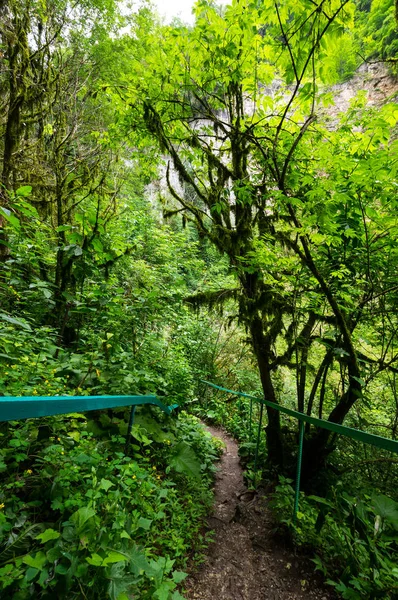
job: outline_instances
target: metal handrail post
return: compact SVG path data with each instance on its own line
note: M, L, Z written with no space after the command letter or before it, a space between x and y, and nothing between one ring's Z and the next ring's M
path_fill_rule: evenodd
M254 467L255 479L254 484L256 487L257 478L256 473L257 475L257 465L259 450L260 439L261 433L262 424L263 416L263 410L264 406L265 405L261 404L260 409L260 415L258 428L257 439L255 457Z
M132 429L134 422L135 412L136 406L132 404L131 408L129 422L127 432L125 447L125 453L127 456L129 446L130 444L132 433Z
M293 526L296 526L297 515L299 504L300 481L301 477L302 457L303 451L304 429L304 423L301 419L299 422L299 444L298 451L297 468L296 479L295 496L293 518Z

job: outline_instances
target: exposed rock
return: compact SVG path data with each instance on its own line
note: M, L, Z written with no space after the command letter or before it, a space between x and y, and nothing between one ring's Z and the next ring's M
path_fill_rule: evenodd
M359 91L363 90L367 92L367 102L368 106L379 106L394 98L398 93L398 79L392 76L384 63L377 63L371 64L365 63L359 67L354 75L349 81L339 84L334 85L331 89L333 93L334 97L335 106L328 108L327 112L332 116L338 113L347 111L350 102Z

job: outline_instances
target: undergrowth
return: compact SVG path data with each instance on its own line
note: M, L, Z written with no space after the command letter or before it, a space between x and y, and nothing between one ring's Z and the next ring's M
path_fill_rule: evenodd
M100 418L87 417L81 414L15 422L2 426L0 437L0 597L18 600L66 598L126 600L133 597L142 599L177 600L183 598L177 589L186 576L183 571L189 559L199 560L209 540L201 534L202 521L212 503L211 485L214 471L213 463L221 448L202 427L196 418L183 412L175 419L152 414L152 408L138 413L133 432L133 442L126 455L124 451L126 423L124 411L101 413Z
M314 557L315 568L322 573L326 581L346 600L357 600L382 598L392 600L398 598L398 570L395 559L398 549L398 503L385 495L377 493L361 485L351 486L341 481L332 487L325 497L300 493L300 503L296 527L293 526L292 517L294 498L293 480L282 477L276 487L271 506L278 521L293 532L295 544L300 548L309 550Z

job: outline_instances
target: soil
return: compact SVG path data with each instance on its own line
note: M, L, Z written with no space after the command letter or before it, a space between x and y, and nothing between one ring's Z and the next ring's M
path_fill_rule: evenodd
M186 582L186 592L185 597L189 600L282 600L305 599L329 600L337 597L330 589L326 589L314 573L314 567L308 558L296 555L291 547L275 534L275 524L268 508L266 497L259 493L248 491L244 483L243 472L238 454L238 444L220 428L207 427L211 434L225 442L225 448L216 477L215 490L215 500L213 513L209 518L208 527L214 531L214 541L209 547L205 563Z

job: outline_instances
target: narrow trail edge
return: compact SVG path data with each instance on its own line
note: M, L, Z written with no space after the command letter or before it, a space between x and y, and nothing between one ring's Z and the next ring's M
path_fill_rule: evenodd
M332 591L325 588L316 576L308 559L296 555L279 540L275 539L272 517L264 499L261 495L247 490L243 477L243 470L240 464L237 442L221 428L205 426L210 433L224 442L225 448L220 460L215 483L215 498L213 512L208 521L208 528L214 530L214 542L209 546L205 563L187 579L185 597L189 600L300 600L306 599L329 600L336 597Z

